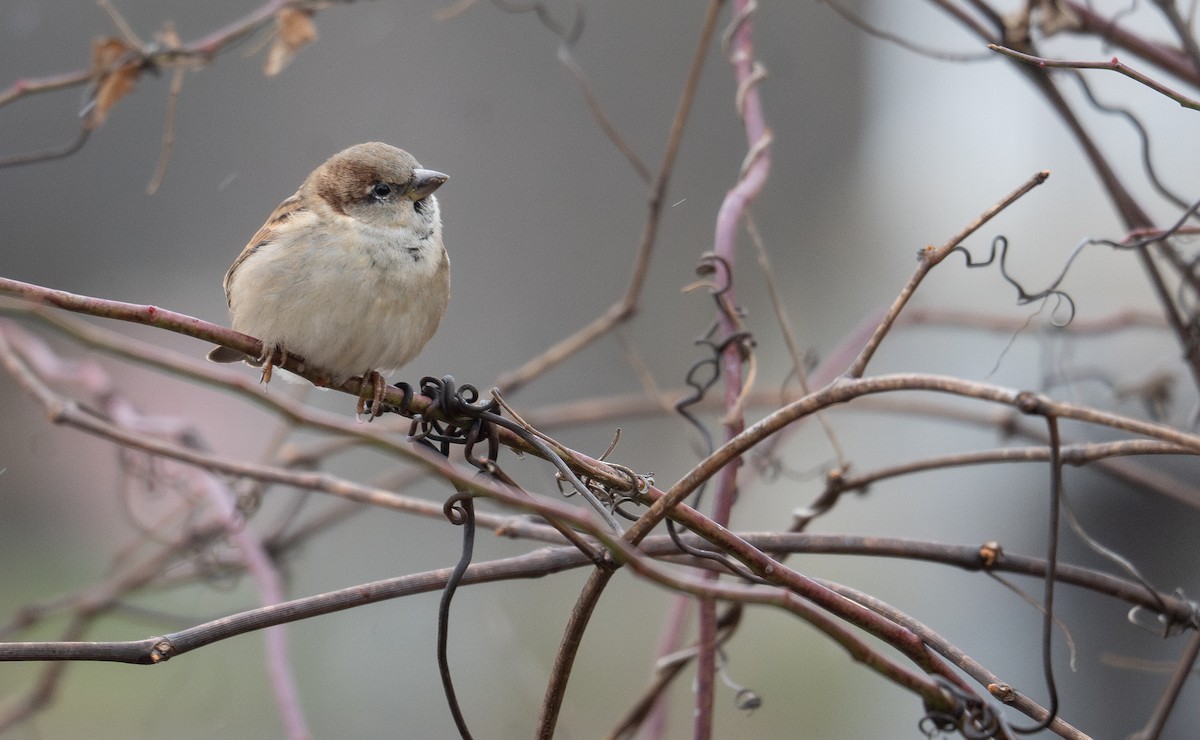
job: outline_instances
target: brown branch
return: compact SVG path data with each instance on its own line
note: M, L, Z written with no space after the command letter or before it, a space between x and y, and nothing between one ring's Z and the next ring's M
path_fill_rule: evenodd
M291 601L269 609L257 609L229 616L158 638L116 643L20 643L0 645L0 660L103 660L146 664L183 654L212 643L264 627L381 601L441 589L451 570L443 569L361 585ZM1046 561L1006 553L998 546L955 546L900 539L768 533L744 533L743 539L772 552L834 553L918 559L952 565L974 571L1009 571L1036 577L1045 573ZM463 583L476 584L519 578L531 578L590 565L589 559L573 547L560 547L470 566ZM969 657L916 620L875 599L838 584L823 581L825 586L922 635L922 640L985 685L1001 682ZM1155 603L1140 585L1083 568L1060 563L1055 572L1059 582L1076 584L1147 606ZM777 591L740 586L707 593L747 603L771 604L794 611L805 607ZM913 675L882 660L841 628L826 622L820 628L831 627L849 642L838 642L890 678L894 669L911 679ZM668 536L645 539L640 550L647 555L662 557L680 552ZM1191 605L1169 594L1160 595L1175 620L1186 621L1191 615ZM663 585L688 589L707 589L707 583L693 579L666 580Z
M1076 22L1062 27L1065 32L1095 36L1112 45L1130 52L1170 74L1195 86L1200 86L1200 71L1184 51L1161 42L1148 39L1137 33L1129 30L1111 18L1104 17L1093 9L1088 3L1080 0L1057 0L1067 9Z
M359 484L324 473L294 471L272 466L233 460L223 456L185 447L151 436L128 431L86 411L73 401L61 397L52 391L12 349L5 335L4 327L0 327L0 363L41 406L52 423L65 424L124 446L176 460L216 472L324 492L347 500L441 520L444 516L441 504L408 497ZM395 445L383 432L353 428L335 417L312 411L308 421L318 421L323 416L329 416L321 425L327 430L337 430L382 443L418 462L423 461L435 471L460 482L475 479L471 473L457 470L446 461ZM485 526L500 526L503 521L481 514L476 517Z
M1048 722L1047 729L1069 740L1091 740L1091 737L1056 716L1052 716L1048 710L1035 702L1029 697L1005 683L988 683L987 688L992 696L1035 720L1039 723Z
M929 326L965 328L1007 334L1011 334L1030 326L1027 318L990 313L953 310L924 306L912 306L907 309L901 319L897 322L897 326ZM1103 335L1120 331L1145 328L1160 329L1168 328L1161 314L1133 309L1122 309L1106 316L1089 317L1078 316L1065 326L1053 326L1052 333L1079 336L1098 334Z
M1052 400L1029 392L1019 392L997 386L946 376L915 374L897 374L861 379L846 378L777 410L724 444L680 479L664 495L652 487L648 493L655 501L629 530L627 534L634 542L655 526L699 486L760 442L796 421L820 410L864 396L901 390L923 390L950 394L1010 406L1024 414L1035 413L1082 421L1176 444L1192 453L1200 453L1200 435L1190 434L1162 424L1153 423ZM753 552L734 553L758 574L763 575L760 569L776 567L761 560L748 562L741 557L758 558ZM703 534L714 543L722 542L722 532L704 530Z
M1108 61L1077 61L1055 60L1029 54L994 44L988 44L988 49L1017 60L1042 68L1083 69L1097 69L1114 71L1132 79L1189 109L1200 110L1200 101L1186 96L1148 76L1122 63L1115 56Z
M236 614L171 634L134 641L114 642L37 642L0 644L0 661L45 660L74 660L120 662L144 665L155 664L215 642L251 631L392 598L439 589L450 575L450 568L367 584ZM904 687L920 694L928 702L938 706L945 701L935 683L901 667L856 638L850 632L786 591L727 585L680 575L651 563L638 551L617 538L610 541L624 561L642 575L669 587L704 597L775 605L801 616L851 651L855 658ZM575 548L557 548L484 564L471 564L461 583L479 583L519 577L539 576L591 562Z
M879 481L925 471L985 464L1021 462L1047 462L1050 458L1050 450L1044 446L1007 448L929 457L908 463L890 466L857 476L839 477L828 482L827 493L861 490ZM1181 455L1192 454L1191 450L1174 444L1149 440L1125 440L1116 442L1063 445L1062 456L1064 464L1080 466L1117 456L1150 455Z
M1026 697L1021 697L1021 702L1013 701L1016 693L982 665L940 635L912 617L869 595L832 582L830 588L895 620L921 636L922 640L933 650L987 688L989 693L1030 717L1040 719L1048 715L1045 709ZM1060 718L1055 718L1049 729L1062 737L1078 740L1089 740L1089 737ZM1011 692L1012 696L996 692L996 686L1003 686Z
M747 544L773 554L833 554L906 560L951 566L971 572L1005 572L1043 579L1047 566L1046 560L1007 552L1000 544L958 545L900 538L769 532L741 532L736 535ZM1055 567L1055 581L1109 596L1156 612L1165 606L1170 622L1194 629L1192 604L1177 595L1163 592L1150 593L1143 585L1083 566L1059 563ZM287 602L300 608L284 621L295 621L330 612L330 598L343 603L345 608L439 590L450 573L448 568L394 578ZM471 565L464 583L479 584L522 578L534 578L576 568L592 566L593 562L575 547L560 545L508 558ZM150 583L169 559L184 551L188 544L181 540L178 549L168 550L109 583L87 592L86 610L102 611L116 605L116 599L133 589ZM646 538L638 547L643 554L657 558L675 558L682 554L672 538L665 534ZM221 635L225 638L278 623L272 608L258 608L242 613L257 616L252 627L244 620L222 623L242 625ZM6 659L66 659L60 655L31 658L32 647L16 648ZM128 654L106 655L99 649L81 660L123 660ZM694 547L705 542L695 535L684 535L684 540ZM689 558L684 562L697 567L710 567L710 563ZM30 643L5 643L5 648ZM209 643L217 635L205 634ZM354 589L367 588L355 595ZM16 658L16 652L27 654ZM190 645L195 638L186 638Z
M46 304L85 314L139 323L169 330L187 336L214 341L254 356L261 355L261 343L256 339L202 320L156 307L82 296L29 284L0 277L0 294L6 293L40 304ZM360 425L351 426L344 418L319 412L289 399L271 397L260 401L289 419L315 428L356 437L369 444L425 464L430 461L427 456L385 434L386 430L369 430ZM622 473L599 461L572 451L568 457L578 474L594 477L619 489L628 486L628 479ZM403 392L394 386L388 386L384 401L409 416L420 414L436 418L437 410L431 407L428 398L419 395L409 398L408 408L402 408L405 400ZM306 367L302 358L291 356L281 366L319 386L328 387L328 379ZM216 381L242 387L243 392L250 392L253 386L243 377L217 370L199 371L192 368L191 372L210 382L215 378L208 373L223 373L224 378ZM499 429L500 441L513 449L537 455L542 454L511 431ZM334 389L356 396L361 391L362 383L353 377ZM463 473L452 473L451 481ZM91 420L83 419L80 423L89 424ZM435 466L441 466L442 462L434 461Z
M262 343L251 337L203 320L150 305L135 304L75 294L0 277L0 293L23 299L33 304L53 306L77 313L141 324L167 330L190 337L221 344L254 356L261 356Z

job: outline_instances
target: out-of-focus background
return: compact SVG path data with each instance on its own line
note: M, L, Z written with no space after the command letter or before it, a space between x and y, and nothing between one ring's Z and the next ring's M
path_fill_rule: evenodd
M185 77L169 167L159 192L147 196L163 133L168 77L145 78L80 152L61 160L0 171L0 275L84 294L161 306L214 321L226 321L221 275L271 210L331 153L364 140L390 141L451 178L439 193L454 270L452 303L439 333L401 377L449 374L482 387L593 318L623 292L645 215L646 187L593 122L578 88L556 58L558 39L533 17L479 2L448 20L434 20L437 4L389 1L333 6L315 17L321 38L278 77L266 78L253 40ZM755 18L756 54L771 74L760 90L775 139L770 180L754 211L802 346L823 357L896 295L925 243L938 244L1039 169L1051 179L967 243L980 252L1001 232L1010 240L1009 270L1035 290L1052 281L1079 240L1123 233L1081 152L1032 88L1003 60L952 62L928 60L862 33L819 2L762 2ZM6 374L0 381L0 622L24 606L71 594L102 578L121 549L138 539L113 447L79 432L54 428ZM914 306L1031 321L1020 334L930 328L897 331L871 371L930 371L1029 389L1096 365L1131 384L1160 369L1180 377L1167 421L1186 425L1195 398L1169 333L1151 328L1065 343L1044 333L1051 307L1022 306L995 270L966 271L957 255L933 273ZM317 737L449 737L454 733L434 669L435 595L326 616L288 629L305 712ZM262 667L260 638L249 634L157 666L71 665L54 704L11 737L273 737L282 733ZM663 388L679 388L712 316L711 300L683 293L699 255L711 247L716 210L746 154L730 65L713 49L683 141L640 314L623 333ZM883 682L794 618L752 609L725 654L729 675L764 698L754 713L733 710L733 690L718 692L720 736L916 737L921 708L913 696ZM528 736L580 573L460 590L452 640L460 695L479 737ZM811 531L893 535L969 544L994 539L1023 554L1044 552L1047 470L1035 465L946 471L895 481L843 502ZM608 115L641 158L657 168L704 11L699 4L580 2L585 24L574 53ZM1036 610L987 577L930 565L802 556L794 567L874 594L929 624L1012 684L1043 701ZM1121 604L1063 588L1058 610L1077 648L1072 668L1062 632L1054 637L1063 715L1098 737L1121 737L1139 728L1160 694L1164 675L1115 666L1119 659L1170 660L1180 647L1127 624ZM626 576L609 591L583 647L564 710L561 737L595 737L607 732L652 673L651 657L671 595ZM288 564L290 594L300 596L453 563L460 546L455 528L370 510L311 543ZM1066 486L1084 523L1161 588L1200 592L1193 561L1196 509L1128 489L1090 471L1070 470ZM0 6L0 86L88 66L92 38L117 33L96 4L5 0ZM144 411L190 419L216 451L255 461L276 430L276 420L237 398L105 358L103 365ZM856 469L1001 444L999 432L909 416L850 412L830 417ZM694 462L695 435L676 418L550 429L565 444L599 455L618 425L625 435L612 458L669 484ZM1150 126L1159 174L1191 200L1197 195L1196 114L1111 73L1088 75L1102 95L1134 107ZM813 424L780 450L791 475L744 489L734 528L780 529L820 491L831 448ZM509 398L520 408L641 389L617 341L610 336ZM1154 305L1134 254L1093 248L1078 258L1065 282L1081 320ZM88 639L141 638L256 605L250 587L225 582L137 599L171 618L106 617ZM0 157L63 143L76 134L78 90L28 98L0 110ZM114 2L144 39L170 21L185 41L247 14L255 2ZM972 37L924 3L850 3L876 25L935 48L985 56ZM739 257L736 290L758 342L761 388L785 383L788 363L748 241ZM1178 216L1144 184L1136 136L1122 119L1092 115L1088 125L1163 225ZM1051 387L1056 396L1141 416L1145 410L1097 383ZM174 352L201 357L208 347L174 334L106 324ZM1188 686L1166 736L1193 737L1200 725L1195 684ZM0 696L23 694L40 665L0 665ZM352 454L330 469L361 480L383 471L385 460ZM688 679L674 692L673 737L689 733ZM1112 50L1066 39L1054 53L1106 59ZM352 404L344 395L311 392L308 402L349 415ZM550 491L550 471L512 458L506 464ZM1063 558L1111 568L1066 535ZM521 552L524 545L484 538L478 558ZM1148 462L1195 481L1194 464ZM551 11L569 22L576 5L552 1ZM415 492L439 501L447 490L431 482ZM1167 34L1142 12L1134 26ZM67 357L83 350L52 337Z

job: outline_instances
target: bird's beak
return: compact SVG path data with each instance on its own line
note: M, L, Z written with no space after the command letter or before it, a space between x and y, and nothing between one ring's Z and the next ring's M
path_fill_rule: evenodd
M412 184L408 192L408 196L411 200L416 201L423 199L439 188L448 179L446 174L426 169L415 169Z

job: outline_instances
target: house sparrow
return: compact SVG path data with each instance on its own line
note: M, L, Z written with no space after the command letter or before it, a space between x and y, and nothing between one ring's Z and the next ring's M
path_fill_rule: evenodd
M364 413L368 383L372 388L372 417L380 415L385 384L382 378L412 360L433 335L446 308L450 289L449 261L443 244L439 207L433 192L447 180L447 175L424 168L407 152L383 143L362 143L334 155L309 175L296 193L279 205L229 268L223 281L234 329L262 340L265 354L257 359L223 346L212 349L207 358L217 362L245 361L263 367L262 382L270 382L272 366L292 354L303 356L308 366L328 376L335 385L362 374L358 413Z

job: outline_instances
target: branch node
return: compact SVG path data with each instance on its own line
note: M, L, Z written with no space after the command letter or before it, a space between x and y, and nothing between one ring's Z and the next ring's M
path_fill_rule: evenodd
M998 542L992 540L981 545L979 551L979 556L984 570L991 571L1004 555L1002 545Z
M1014 404L1018 410L1027 415L1045 415L1046 411L1046 407L1044 401L1037 394L1027 391L1019 392L1014 400Z
M173 643L165 638L161 638L154 643L149 655L150 661L153 664L164 662L175 656L177 651Z
M988 685L987 689L992 696L998 700L1005 703L1013 703L1018 697L1014 689L1010 686L1006 684L999 684L993 683Z

